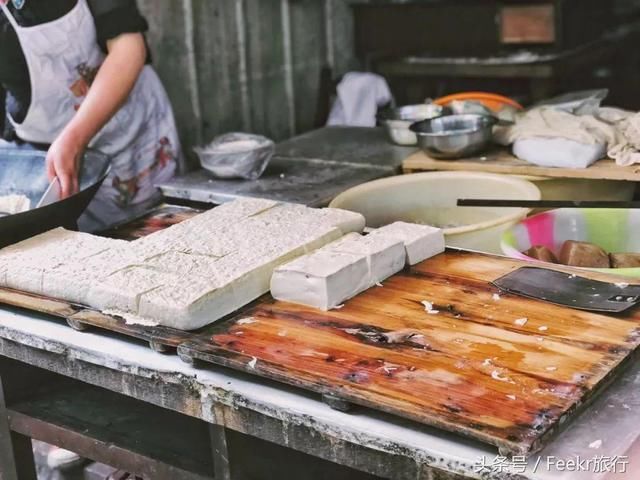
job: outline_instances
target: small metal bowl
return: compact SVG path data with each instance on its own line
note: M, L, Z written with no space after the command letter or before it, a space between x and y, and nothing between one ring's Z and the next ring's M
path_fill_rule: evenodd
M425 104L408 105L396 108L390 108L382 111L378 117L379 122L385 127L390 141L398 145L405 146L418 145L418 140L415 134L410 129L412 124L419 121L435 118L444 114L444 107L434 104Z
M486 149L491 144L493 127L498 122L494 117L475 114L464 114L462 115L450 115L414 123L410 128L417 136L419 145L423 151L433 158L444 159L457 159L472 156Z

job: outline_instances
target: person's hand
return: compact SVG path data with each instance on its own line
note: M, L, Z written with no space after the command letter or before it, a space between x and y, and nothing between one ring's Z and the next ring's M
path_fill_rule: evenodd
M79 188L78 178L80 161L86 145L71 134L63 132L53 143L49 148L46 159L46 165L47 177L51 182L56 176L60 183L61 199L66 198L78 192Z

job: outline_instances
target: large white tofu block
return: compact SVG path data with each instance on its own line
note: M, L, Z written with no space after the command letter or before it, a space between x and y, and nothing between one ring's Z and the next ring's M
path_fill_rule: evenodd
M364 236L354 233L352 233L326 246L325 248L332 251L366 256L369 269L369 287L379 283L402 270L406 262L406 255L404 243L403 241L393 237L381 235L377 236Z
M407 261L410 265L415 265L427 259L444 252L445 248L445 242L444 235L442 230L434 227L423 225L401 222L395 222L395 223L379 228L370 234L369 236L374 238L379 236L397 239L403 241L406 249Z
M276 269L271 280L271 292L273 297L279 300L311 306L325 311L336 307L369 287L369 269L366 256L348 253L334 252L326 249L322 249L316 252L297 259Z
M359 230L365 226L361 215L333 209L318 210L302 206L257 199L245 199L223 205L184 222L136 241L127 242L57 229L0 251L0 285L53 297L121 315L125 318L142 319L185 330L195 329L222 318L267 292L275 269L299 257L322 248L343 236L343 231ZM331 285L325 294L327 308L335 298L345 299L367 288L372 278L367 255L333 253L340 257L355 257L354 266L345 264L341 272L333 272L345 282Z

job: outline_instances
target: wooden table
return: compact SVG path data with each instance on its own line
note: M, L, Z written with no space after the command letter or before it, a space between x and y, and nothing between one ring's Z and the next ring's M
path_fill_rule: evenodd
M369 475L397 479L430 479L479 478L478 467L484 457L490 465L498 451L477 442L364 408L346 414L332 409L312 394L220 367L196 369L179 360L177 356L157 354L143 344L98 332L76 332L63 323L35 314L3 307L0 312L0 374L4 393L0 418L0 479L33 479L29 437L60 444L93 459L151 476L155 480L183 478L221 478L317 478L333 469L332 479L372 479ZM639 442L640 402L637 387L640 377L640 364L636 363L540 455L544 458L579 454L590 458L596 455L622 455ZM556 475L530 465L521 478L535 480L557 479ZM588 447L594 440L603 440L602 448L596 451ZM507 478L506 473L497 473L487 478ZM198 445L194 450L185 450L183 445ZM580 475L563 478L582 480Z
M423 152L414 153L403 161L403 172L408 173L414 173L422 171L473 171L503 174L560 178L630 181L640 182L640 165L633 165L626 167L617 166L613 160L606 159L598 161L589 167L584 169L554 168L540 167L519 159L512 155L507 149L497 148L484 154L472 158L455 160L437 160L428 156Z

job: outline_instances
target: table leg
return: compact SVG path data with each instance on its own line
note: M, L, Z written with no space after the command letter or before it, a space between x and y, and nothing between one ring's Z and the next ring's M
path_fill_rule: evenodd
M5 401L4 389L0 378L0 480L37 480L31 439L25 436L10 431Z
M229 461L228 449L225 428L222 426L210 424L209 428L210 432L211 445L214 465L214 470L215 480L231 480L231 475Z

